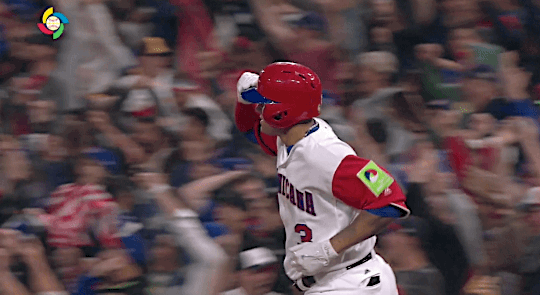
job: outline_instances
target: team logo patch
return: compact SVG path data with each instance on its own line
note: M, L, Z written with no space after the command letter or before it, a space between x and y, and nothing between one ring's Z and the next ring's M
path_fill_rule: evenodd
M375 183L377 181L378 177L378 173L377 171L373 169L370 169L364 173L365 177L372 183Z
M384 191L390 187L394 180L390 175L383 170L376 164L372 160L367 165L362 168L357 174L357 176L368 188L376 197L379 197Z

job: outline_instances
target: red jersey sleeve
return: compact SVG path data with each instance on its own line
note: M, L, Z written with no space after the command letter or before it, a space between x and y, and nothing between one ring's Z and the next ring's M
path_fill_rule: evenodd
M277 136L272 136L265 134L261 132L260 120L260 116L255 110L256 104L244 104L237 102L235 113L235 122L237 127L239 131L244 132L253 132L253 135L258 143L265 153L273 156L277 155Z
M240 132L247 132L253 129L255 125L260 119L260 115L255 111L256 105L254 104L244 104L237 101L235 111L235 120L236 126Z
M277 155L277 136L271 136L261 132L261 130L260 121L257 121L253 130L258 143L260 145L264 152L270 155L275 156Z
M379 209L388 206L392 206L398 209L402 213L402 217L408 216L410 212L405 203L406 197L398 184L387 170L379 166L372 161L358 157L353 155L349 155L343 159L334 174L332 182L332 189L333 195L344 203L359 210Z

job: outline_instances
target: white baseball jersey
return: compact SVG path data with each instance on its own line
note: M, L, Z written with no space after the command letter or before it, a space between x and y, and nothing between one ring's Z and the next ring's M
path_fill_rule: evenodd
M287 146L277 137L277 169L280 185L278 193L280 214L286 231L286 250L303 242L321 242L329 239L351 224L361 209L376 209L391 205L400 209L405 216L410 211L404 206L405 197L389 173L372 162L358 157L352 148L337 137L330 126L322 119L315 119L317 124L312 132L298 142L288 151ZM328 271L343 268L365 257L374 247L376 240L374 236L346 250L324 270Z
M262 133L260 127L260 117L255 110L256 104L244 104L238 102L235 111L235 122L240 132L253 132L253 136L265 152L277 157L277 169L280 185L278 192L280 214L286 231L286 250L303 242L320 242L330 239L353 222L360 210L385 210L389 205L400 210L402 216L408 215L409 211L405 205L405 197L400 187L387 170L368 160L359 158L351 147L339 139L325 121L315 118L316 125L305 137L289 148L277 137ZM373 249L377 237L372 237L346 250L323 271L336 270L349 265L365 257Z

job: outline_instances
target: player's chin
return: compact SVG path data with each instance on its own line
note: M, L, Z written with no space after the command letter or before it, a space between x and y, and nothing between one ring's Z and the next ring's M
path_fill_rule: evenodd
M268 135L273 136L279 135L278 129L276 129L272 127L267 123L263 120L260 121L261 127L261 132Z

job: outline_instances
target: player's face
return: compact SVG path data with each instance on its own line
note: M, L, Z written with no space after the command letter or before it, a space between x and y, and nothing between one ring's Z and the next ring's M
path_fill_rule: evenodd
M274 128L269 125L264 119L262 115L262 114L264 110L264 106L263 104L259 104L256 108L257 113L261 114L260 115L261 127L261 131L266 134L272 136L280 135L279 129Z
M272 127L265 121L261 117L261 131L266 134L271 136L275 136L280 135L280 134L279 130Z

